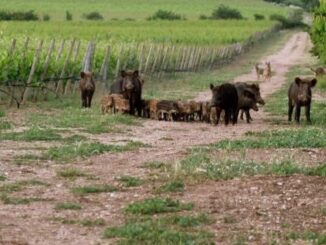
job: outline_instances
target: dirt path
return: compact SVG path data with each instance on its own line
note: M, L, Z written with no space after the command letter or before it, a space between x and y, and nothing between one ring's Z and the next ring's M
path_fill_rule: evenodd
M146 161L173 161L181 158L189 148L196 145L212 143L224 139L232 139L240 137L249 131L259 131L272 128L264 120L267 116L261 109L258 113L253 114L254 120L252 124L241 122L235 126L218 125L217 127L201 123L189 123L154 121L147 120L142 127L135 127L127 134L104 134L95 137L98 141L109 144L113 142L133 140L149 144L151 148L143 148L139 151L114 154L103 154L78 163L78 167L89 174L97 176L99 180L104 180L108 183L116 183L116 177L121 175L146 176L150 171L141 167ZM0 206L0 244L103 244L101 239L103 228L88 228L77 226L69 226L47 220L52 216L57 216L53 208L53 202L37 202L30 205L17 206L13 205L6 205ZM151 189L139 187L136 192L128 191L78 198L83 204L82 217L102 218L106 221L108 226L123 223L122 207L134 200L142 199L152 195ZM261 92L263 97L267 97L279 89L286 81L285 76L290 67L302 63L311 45L308 34L301 32L293 35L282 49L275 54L265 58L261 61L271 61L274 74L271 81L261 83ZM55 176L55 170L60 167L55 165L42 168L36 168L24 177L39 178L51 184L48 189L28 191L24 194L36 193L49 200L55 201L54 203L70 200L74 200L66 183ZM238 77L233 81L252 81L257 79L254 70L250 73ZM208 100L211 96L210 91L199 94L196 100ZM65 215L71 218L81 218L79 213L75 211L66 211ZM184 198L190 200L202 187L198 187L198 189L188 193ZM88 179L78 179L73 185L81 185L89 183ZM11 169L9 168L4 170L10 173ZM95 179L92 183L96 183Z

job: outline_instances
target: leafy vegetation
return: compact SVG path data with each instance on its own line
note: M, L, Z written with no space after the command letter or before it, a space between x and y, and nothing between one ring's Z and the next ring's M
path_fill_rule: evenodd
M145 199L144 201L136 202L133 203L128 205L125 209L126 213L137 214L150 215L162 213L173 212L177 212L183 210L190 210L193 208L193 204L189 203L181 203L181 202L170 199L153 198L151 199Z
M123 183L124 186L129 187L133 187L141 185L143 182L140 178L131 176L122 176L118 178L119 181Z
M0 139L3 140L25 141L47 141L60 140L62 139L61 135L56 132L55 130L46 128L33 127L29 129L22 132L17 132L3 133L0 135Z
M115 145L106 145L98 142L92 143L86 143L84 142L71 144L58 147L50 147L47 151L42 157L42 159L47 159L59 161L67 161L72 160L78 157L88 157L93 155L102 154L106 152L118 152L129 151L137 149L145 146L147 146L140 142L134 142L130 141L125 146Z
M17 197L12 197L5 194L2 194L0 197L0 199L4 204L9 205L24 205L32 203L33 202L44 201L46 200L36 197L25 198Z
M90 194L102 193L113 192L117 191L117 188L111 185L91 185L87 186L74 187L71 191L75 194L83 195Z
M185 20L185 17L182 17L181 15L174 13L171 11L162 10L160 9L151 16L146 19L149 20L181 20L181 19Z
M39 20L39 17L35 14L33 10L27 11L17 11L13 12L2 10L0 12L0 21L34 21Z
M321 3L320 7L315 9L314 12L314 19L313 26L311 30L311 37L314 44L313 51L320 59L325 65L326 61L326 48L325 44L326 36L326 28L325 24L326 20L326 5L325 1L321 1Z
M210 18L213 19L243 19L243 17L239 10L230 8L230 7L224 5L220 5L216 10L214 10Z
M66 202L68 203L58 203L55 207L56 210L78 210L82 209L82 206L80 204L76 203Z
M57 175L61 177L66 178L73 180L77 178L78 177L84 177L88 175L82 171L78 169L72 168L67 168L69 169L64 169L57 172Z
M83 14L83 18L87 19L88 20L101 20L105 19L103 17L99 12L95 11L94 12L86 13L88 14Z
M169 182L163 185L159 188L160 191L165 192L180 192L184 191L184 186L185 186L183 182L181 181L173 181Z

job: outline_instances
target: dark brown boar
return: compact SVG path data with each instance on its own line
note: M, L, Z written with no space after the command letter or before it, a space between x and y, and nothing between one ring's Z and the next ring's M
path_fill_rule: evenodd
M228 125L229 121L232 120L233 125L237 123L238 109L238 96L237 91L234 85L229 83L226 83L215 87L211 84L210 86L212 93L211 107L215 107L217 118L217 124L218 124L220 117L221 110L225 112L225 125Z
M243 113L247 114L246 115L247 123L250 123L252 120L250 113L250 109L254 109L256 112L257 107L257 103L262 105L266 104L262 98L260 93L260 89L258 84L250 84L242 82L240 82L234 84L237 90L238 96L238 110L241 110L241 113L240 118L243 119Z
M110 93L113 94L122 94L126 100L127 98L129 102L130 112L130 114L134 115L135 114L135 110L137 110L138 116L141 116L142 106L141 100L142 94L142 87L144 83L144 79L140 75L138 70L134 71L123 71L125 70L121 71L120 76L116 82L111 85L110 89Z
M289 106L288 115L288 120L291 121L292 119L292 115L294 107L295 109L295 119L298 124L300 122L300 118L301 106L305 107L306 118L307 122L311 123L310 112L311 105L312 99L312 93L311 89L315 86L317 82L316 78L311 79L307 78L303 79L296 77L294 82L290 85L290 87L288 91L288 108Z
M82 107L89 108L91 107L91 103L93 95L95 91L95 83L93 79L93 73L91 72L82 72L80 73L81 79L79 85L81 91Z

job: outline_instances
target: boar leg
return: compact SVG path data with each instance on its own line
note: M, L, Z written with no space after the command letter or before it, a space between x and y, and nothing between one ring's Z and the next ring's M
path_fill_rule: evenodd
M86 100L87 102L87 95L85 91L82 91L81 94L82 103L82 107L87 107Z
M229 121L231 114L229 109L225 109L225 118L224 116L225 125L228 125L229 123Z
M240 119L243 120L243 118L244 110L241 109Z
M289 101L288 108L288 120L289 122L292 121L292 116L294 107L291 102L292 101Z
M252 119L248 108L245 112L246 114L246 122L249 123L250 123Z
M215 107L216 113L216 125L218 125L220 118L221 110L217 107Z
M233 125L237 123L237 122L239 111L238 109L233 109L232 114L232 121Z
M310 104L306 106L305 109L306 119L308 123L311 123L310 112Z
M295 119L298 124L300 122L300 118L301 106L297 105L296 104Z

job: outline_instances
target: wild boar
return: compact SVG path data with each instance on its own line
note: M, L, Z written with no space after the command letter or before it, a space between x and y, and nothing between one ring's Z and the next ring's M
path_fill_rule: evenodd
M307 78L301 79L300 77L296 77L294 82L290 85L288 92L288 120L291 121L292 119L292 115L294 107L295 109L295 119L298 124L300 122L300 118L301 106L305 107L305 111L306 117L307 122L311 123L310 112L311 105L312 99L312 93L311 89L315 86L317 82L316 78L311 79Z
M238 96L237 91L234 85L229 83L226 83L215 87L211 84L210 86L212 93L211 107L215 107L217 118L217 125L218 123L220 118L220 114L222 110L225 112L225 125L228 125L230 120L232 120L233 125L237 123L238 109Z
M91 72L84 72L84 71L80 73L81 79L79 85L81 91L82 107L89 108L91 107L92 98L95 91L95 83L93 79L93 73Z

